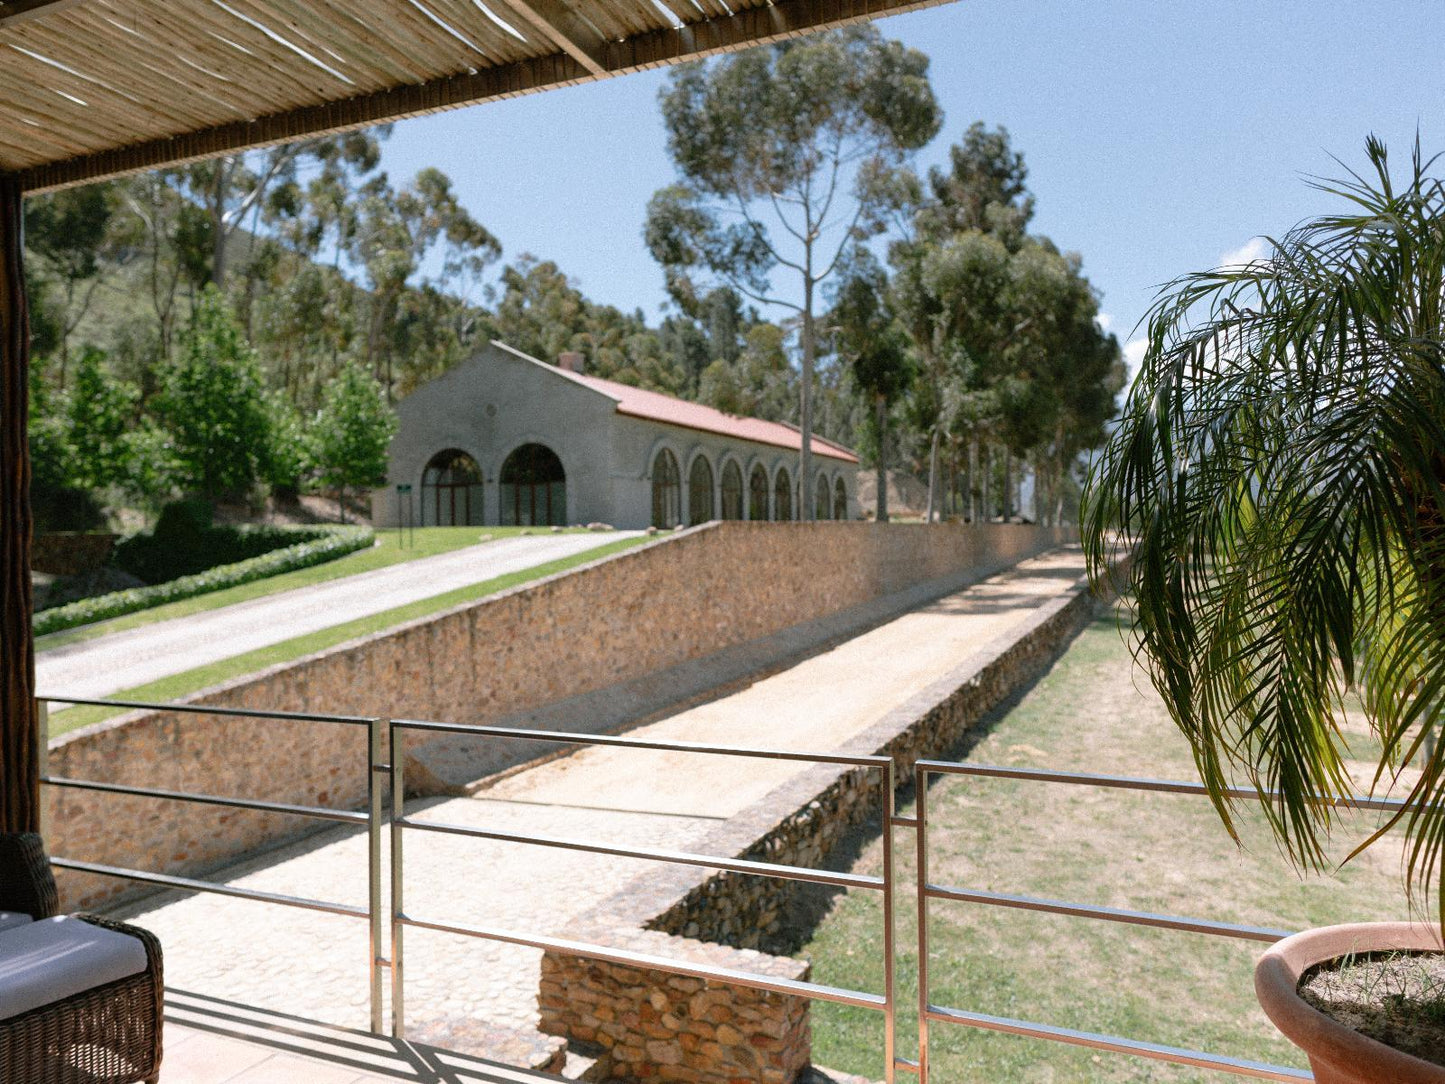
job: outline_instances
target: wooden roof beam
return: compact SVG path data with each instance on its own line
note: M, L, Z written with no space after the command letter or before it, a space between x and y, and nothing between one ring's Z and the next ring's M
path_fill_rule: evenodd
M0 0L0 29L4 29L44 15L56 13L81 2L81 0Z
M609 74L610 70L606 60L607 42L597 31L558 0L502 0L503 4L529 26L539 32L594 76L601 77Z

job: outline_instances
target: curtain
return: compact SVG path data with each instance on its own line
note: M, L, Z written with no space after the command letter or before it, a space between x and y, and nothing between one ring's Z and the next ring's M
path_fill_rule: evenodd
M40 820L38 730L34 701L34 650L31 630L32 606L30 555L32 524L29 495L30 469L28 442L28 373L29 329L22 256L22 193L16 178L0 175L0 832L38 831Z

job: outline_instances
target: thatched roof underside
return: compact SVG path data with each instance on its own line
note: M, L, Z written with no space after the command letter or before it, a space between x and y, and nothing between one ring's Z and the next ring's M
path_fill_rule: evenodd
M543 0L0 0L0 173L17 173L27 191L41 191L225 153L599 79L746 47L902 11L934 6L947 0Z

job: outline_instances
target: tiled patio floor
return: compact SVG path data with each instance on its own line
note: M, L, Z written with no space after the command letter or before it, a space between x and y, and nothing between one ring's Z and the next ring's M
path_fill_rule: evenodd
M171 989L167 992L161 1084L474 1084L560 1084L560 1077L509 1067L492 1061L382 1037Z

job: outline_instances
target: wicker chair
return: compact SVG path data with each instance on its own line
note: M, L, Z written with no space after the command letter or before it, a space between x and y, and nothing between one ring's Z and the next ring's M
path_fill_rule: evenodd
M162 1055L162 956L158 940L144 929L83 914L81 920L137 938L145 946L146 970L0 1021L0 1078L9 1084L156 1084ZM37 920L55 915L58 909L57 890L40 837L34 834L0 835L0 911L25 912Z

